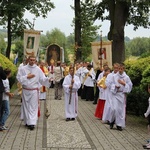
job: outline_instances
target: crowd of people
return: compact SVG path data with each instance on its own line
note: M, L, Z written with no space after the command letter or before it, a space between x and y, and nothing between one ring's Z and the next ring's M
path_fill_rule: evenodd
M28 57L18 68L17 78L21 97L21 118L24 122L24 123L30 130L34 130L39 116L39 106L40 100L46 100L46 94L47 88L54 88L54 100L62 100L62 94L64 90L65 108L65 121L73 121L76 119L78 112L78 100L79 96L82 100L88 101L92 101L96 106L95 112L93 112L93 117L100 119L104 123L109 124L111 130L116 125L117 130L122 131L125 126L126 118L126 96L132 89L132 83L129 77L125 71L125 65L122 63L114 63L112 70L106 63L100 68L98 70L94 70L93 66L88 62L82 62L68 65L59 61L55 64L53 60L51 60L49 65L42 61L38 63L33 55ZM13 93L10 92L9 81L8 79L11 75L11 70L7 69L3 70L0 66L0 107L0 130L7 130L5 123L9 115L9 98L13 97Z

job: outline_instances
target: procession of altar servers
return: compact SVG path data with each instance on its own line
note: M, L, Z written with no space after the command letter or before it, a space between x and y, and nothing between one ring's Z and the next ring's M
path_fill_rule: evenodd
M72 98L72 108L69 107L70 104L65 103L65 112L67 112L66 109L69 109L68 113L73 111L76 113L73 115L67 114L65 115L66 119L69 118L75 118L77 117L78 107L78 96L81 96L82 101L83 100L90 101L94 101L96 95L94 95L94 87L97 86L99 90L99 97L97 101L96 111L92 113L94 113L95 117L103 121L103 123L109 123L110 125L110 129L112 129L114 125L115 124L118 130L121 131L125 127L126 105L126 96L132 89L132 83L129 77L125 72L125 68L124 64L120 64L116 63L113 66L113 71L109 68L107 64L104 64L102 68L98 68L100 69L99 73L97 80L95 80L96 74L95 70L94 70L92 65L88 62L83 62L79 63L76 63L73 71L74 75L74 86L76 85L76 89L73 89ZM55 75L54 68L57 67L53 64L50 65L52 66L45 65L42 61L39 66L41 70L45 76L49 76L51 79L51 83L55 84ZM63 67L63 74L66 79L63 85L64 85L65 85L69 74L70 74L69 69L73 65L67 66L64 62L63 64L62 62L61 67ZM40 90L39 97L39 99L46 99L46 90ZM65 102L68 98L67 91L66 87L64 86L64 90L65 96L64 94ZM45 94L44 98L40 98L40 94ZM77 87L76 83L79 83ZM44 87L45 86L40 87L43 89Z

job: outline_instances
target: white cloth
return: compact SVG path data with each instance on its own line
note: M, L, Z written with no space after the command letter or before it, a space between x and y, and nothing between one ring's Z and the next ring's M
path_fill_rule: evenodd
M122 75L118 74L120 73L118 71L113 77L113 83L111 87L111 91L114 95L113 94L112 100L114 104L112 106L114 107L112 108L114 111L112 115L112 118L111 117L110 122L113 122L114 120L111 119L116 119L115 120L115 124L118 126L125 127L125 123L126 109L126 94L131 92L132 88L132 83L128 75L127 76L125 72L124 71ZM125 85L125 86L119 83L118 80L124 80L126 84ZM120 86L120 89L116 88L116 86Z
M31 66L28 64L20 69L19 73L17 74L17 78L18 80L21 84L23 88L22 91L22 108L23 114L21 119L23 119L25 124L32 125L36 125L38 117L38 109L39 91L39 82L42 85L49 87L50 86L49 79L46 77L45 76L41 69L36 65ZM28 80L27 75L30 73L35 75L35 77Z
M97 79L97 83L102 77L103 79L104 72L103 70L99 75Z
M106 93L106 90L100 87L98 87L99 89L99 99L101 99L105 100L106 98L105 99L106 95L105 97ZM103 78L104 72L103 70L99 75L97 79L97 82L101 79Z
M144 113L144 116L147 117L148 117L148 116L150 113L150 96L148 100L149 105L147 109L146 113Z
M76 74L79 78L82 84L82 80L83 80L81 75L82 73L82 71L83 67L80 67L77 71L76 69L75 76Z
M3 99L1 100L5 100L9 101L9 95L5 93L7 92L10 92L9 80L7 78L6 80L2 80L5 90L3 93Z
M46 100L46 92L40 92L39 99L44 100Z
M105 97L106 99L104 108L102 120L105 121L110 121L111 117L112 119L112 115L113 109L112 111L113 105L112 107L113 103L112 99L113 95L112 92L110 90L113 80L113 77L115 73L113 72L109 74L108 75L106 79L105 83L107 87L106 89L106 93Z
M80 74L80 80L82 85L84 81L84 78L87 72L88 72L86 67L81 67Z
M92 67L90 71L87 69L84 70L85 73L89 73L91 76L92 77L88 76L84 82L84 85L88 87L94 87L94 83L96 74L93 68Z
M54 80L55 74L54 75L54 70L55 66L48 66L49 76L52 80Z
M59 82L63 77L63 71L64 71L63 67L58 66L54 68L54 78L56 82Z
M72 77L70 74L66 76L64 80L63 85L65 100L65 117L68 118L75 118L77 117L78 107L78 96L77 92L81 85L81 84L80 80L78 76L74 75L74 82L71 95L71 103L69 104L70 95L70 91L69 87L71 84Z

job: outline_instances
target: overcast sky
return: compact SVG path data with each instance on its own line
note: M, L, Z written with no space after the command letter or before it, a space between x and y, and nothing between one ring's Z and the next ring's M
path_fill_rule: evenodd
M48 17L45 19L44 19L40 17L35 20L35 24L34 29L38 30L42 30L45 35L46 31L50 31L55 28L57 28L64 32L67 37L70 33L73 33L73 27L71 26L72 22L72 20L74 17L74 12L71 8L70 5L74 6L74 0L52 0L50 1L54 2L56 8L49 12ZM150 37L150 30L142 28L140 28L136 31L133 30L133 26L129 25L131 26L126 27L125 30L125 36L127 36L132 39L132 38L137 37ZM109 30L109 21L106 21L102 23L101 21L96 21L97 26L98 25L102 25L101 29L98 30L99 34L102 29L102 32L103 36L107 35L107 34ZM33 20L34 16L28 13L26 13L25 16L27 18L31 21L33 22ZM99 1L101 0L96 0Z

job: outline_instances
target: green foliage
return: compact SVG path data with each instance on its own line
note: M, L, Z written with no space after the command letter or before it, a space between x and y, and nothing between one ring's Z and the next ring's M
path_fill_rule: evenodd
M125 23L129 24L133 24L134 25L134 29L136 29L140 26L144 26L142 27L147 28L150 26L149 13L150 9L150 1L148 0L132 0L134 1L126 0L117 0L111 1L107 0L103 0L100 2L95 4L95 8L96 14L95 18L97 19L106 20L110 20L112 21L112 17L111 19L110 14L115 15L116 10L115 8L116 5L120 5L125 6L121 8L124 8L126 5L126 9L125 12L124 17L126 17ZM111 12L107 14L105 13L106 11ZM110 22L112 23L114 22Z
M98 3L95 4L94 8L96 13L95 18L96 19L106 20L110 20L110 30L108 34L108 38L109 40L113 40L112 47L112 61L115 62L120 62L124 61L125 57L124 40L124 31L125 25L131 24L135 27L133 28L136 29L141 26L145 28L149 28L150 26L150 20L149 16L150 6L150 1L148 0L103 0ZM129 57L130 53L129 49L127 49L126 57ZM118 55L116 55L118 48L119 50ZM136 49L133 49L137 52L139 52L135 50Z
M19 53L18 54L18 63L22 63L23 59L23 52L24 48L23 45L23 41L22 40L18 40L14 42L15 46L16 47L12 48L12 52L15 54Z
M81 2L81 19L82 17L81 22L81 37L82 49L81 47L82 55L82 60L88 59L87 58L91 52L91 46L90 42L93 42L97 37L97 30L101 27L99 26L93 25L94 23L95 12L92 6L95 2L92 0L86 0L83 2Z
M143 77L141 81L142 87L143 89L147 89L147 85L150 84L150 66L149 64L143 72L142 75Z
M4 40L4 36L2 35L0 35L0 53L5 54L6 46L6 42Z
M29 10L28 11L33 14L37 17L41 16L45 18L46 18L49 11L51 11L52 8L54 8L54 4L50 1L44 0L23 0L11 0L7 1L1 1L1 3L0 3L3 9L4 14L1 16L0 25L7 29L8 33L8 43L6 51L6 55L9 59L10 55L11 41L15 38L19 36L19 37L23 38L23 30L27 28L33 28L33 24L27 19L25 19L23 18L25 11Z
M49 44L54 44L54 43L59 45L59 46L64 48L65 52L64 53L66 54L67 53L65 48L67 40L67 39L64 33L59 30L60 29L55 28L50 31L47 31L46 35L42 35L40 41L40 46L42 50L43 48L43 52L44 54L44 50L46 53L45 49L46 51L47 46L51 45ZM66 60L67 57L65 57ZM68 55L64 55L66 56Z
M127 51L131 54L129 55L135 56L139 56L144 55L142 56L147 55L147 57L150 52L150 38L144 38L144 37L142 38L138 37L131 40L131 41L126 43L126 51L129 50Z
M133 84L133 88L131 93L128 95L127 104L127 111L128 111L137 115L143 115L146 110L147 106L148 96L147 87L149 82L150 84L150 65L149 67L150 61L150 56L145 58L140 58L136 60L129 61L125 61L126 67L126 71L129 76L131 79Z
M11 86L15 83L16 79L17 68L9 59L4 56L5 55L0 54L0 63L3 68L3 69L7 68L11 69L12 75L10 79L10 86Z
M0 29L0 35L5 38L7 37L7 31L4 29Z
M45 37L43 34L41 37L41 41L40 46L42 47L46 47L51 44L56 43L60 46L64 46L62 45L66 43L66 38L65 34L58 29L56 28L52 29L51 31L47 31Z

